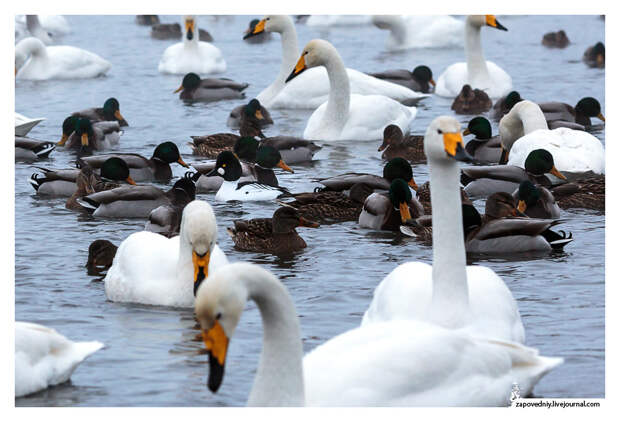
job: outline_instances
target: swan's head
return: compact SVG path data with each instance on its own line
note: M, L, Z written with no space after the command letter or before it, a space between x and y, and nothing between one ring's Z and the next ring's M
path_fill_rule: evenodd
M197 36L197 32L195 16L191 15L188 15L184 16L184 38L188 40L188 41L192 41L194 38L198 39Z
M598 100L592 97L585 97L580 100L575 107L575 111L578 113L588 117L598 117L600 120L605 121L605 117L603 115L601 111L601 106Z
M501 30L507 31L508 29L499 23L499 22L494 15L469 15L466 20L466 23L472 26L480 28L484 26L489 26Z
M477 139L484 140L490 139L492 136L492 131L490 122L484 117L475 117L468 122L468 127L463 131L463 135L467 135L471 134L475 135Z
M197 289L195 301L195 315L201 327L202 335L206 349L209 355L209 369L208 388L215 393L220 387L223 377L229 340L233 335L249 296L248 290L244 281L249 280L267 279L272 282L279 283L277 279L268 271L254 264L242 263L233 263L222 267L212 273L204 283Z
M401 179L405 181L409 186L417 191L418 187L414 180L413 175L411 164L406 160L400 157L396 157L388 161L384 167L383 172L383 177L390 182L394 181L396 179Z
M174 163L178 163L184 167L189 169L189 166L183 161L181 157L177 146L173 142L170 141L159 144L155 149L153 154L153 158L158 159L164 162L169 164Z
M216 244L217 236L217 227L215 215L212 208L206 201L194 200L185 206L183 210L180 228L180 238L181 244L188 245L191 249L192 260L194 269L194 292L195 294L202 281L208 277L208 268L210 259L210 255Z
M399 20L403 21L401 17L397 15L373 15L371 19L372 23L377 27L381 29L385 29L390 30Z
M424 140L424 150L429 162L442 163L454 162L454 160L463 161L470 161L471 158L465 151L461 133L461 125L455 118L447 116L440 116L433 120L427 129Z
M45 51L45 46L43 42L37 38L33 37L28 37L23 39L15 45L15 75L18 71L25 63L30 55L36 55L41 53Z
M292 19L287 15L267 15L253 25L254 21L250 22L250 28L246 32L243 39L246 39L264 32L273 32L282 33L288 28L294 27Z
M555 166L553 157L551 153L544 149L537 149L530 152L526 158L524 165L525 170L532 175L539 176L549 173L561 179L566 180L566 178Z
M289 81L307 69L318 66L325 65L330 57L340 57L335 47L327 41L319 39L309 41L304 48L298 61L295 67L285 82Z

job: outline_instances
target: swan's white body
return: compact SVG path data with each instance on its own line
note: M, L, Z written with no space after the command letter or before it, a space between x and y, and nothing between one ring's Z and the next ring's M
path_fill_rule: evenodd
M379 95L351 95L348 76L343 63L336 49L325 40L313 40L305 47L304 51L312 51L304 56L306 67L321 66L326 68L330 84L330 88L328 100L315 110L309 119L303 135L305 139L338 140L374 140L383 138L383 130L387 125L392 124L399 126L403 133L408 133L410 123L415 117L418 110L414 107L407 107L385 96Z
M97 341L85 342L72 342L54 330L38 324L16 321L15 326L15 396L19 397L39 391L51 386L66 382L79 364L90 355L102 348L103 344Z
M435 90L436 94L443 97L456 97L460 92L464 84L468 84L473 88L483 89L491 98L498 98L508 93L512 88L512 78L502 69L493 62L485 61L483 56L480 35L481 27L484 23L484 16L468 16L465 23L465 50L466 62L461 62L450 65L438 78Z
M318 27L336 27L347 26L366 25L371 23L371 17L367 15L310 15L306 21L306 25Z
M185 28L183 34L183 41L168 47L163 54L158 67L159 72L169 74L179 74L184 75L191 72L201 75L206 74L221 73L226 71L226 63L220 50L213 45L207 42L199 41L199 30L196 25L193 37L189 41Z
M15 111L15 136L26 136L32 128L38 124L46 118L36 118L32 119L20 114Z
M117 251L112 265L104 279L106 296L110 301L139 303L154 305L182 307L191 307L194 303L194 268L192 262L192 251L201 252L196 249L202 247L210 251L209 272L228 263L226 256L216 244L217 228L213 211L207 203L202 201L193 201L184 208L180 230L180 235L169 239L159 234L143 231L132 234L122 242Z
M587 132L568 128L557 128L549 131L543 112L537 104L527 100L521 100L500 121L499 128L500 140L504 148L510 151L508 164L523 167L526 159L530 152L536 149L545 149L552 154L556 168L562 172L568 172L579 173L591 171L598 174L605 173L605 151L601 141Z
M258 94L256 98L267 108L284 109L291 108L314 109L327 101L330 90L330 84L327 72L323 67L309 69L286 84L285 81L292 71L299 56L296 31L292 19L288 16L277 16L266 16L265 32L277 32L281 34L282 50L282 61L279 73L274 82ZM351 93L365 95L375 94L387 96L398 101L427 97L427 94L419 93L403 86L378 79L347 67L346 72L349 79Z
M443 148L442 135L437 133L438 128L445 134L447 127L453 133L460 133L460 124L453 119L439 118L432 122L425 136L425 150L430 168L430 179L433 227L433 266L419 262L409 262L401 265L391 272L376 288L373 299L363 318L362 326L373 323L398 319L410 319L437 324L449 329L463 330L472 335L523 343L525 335L516 301L502 279L490 269L482 266L466 266L466 257L459 186L460 171L456 160L449 158Z
M540 377L563 361L559 359L540 357L536 350L514 343L474 337L466 333L412 320L400 320L371 324L348 331L329 340L306 355L303 361L299 324L294 305L285 287L268 271L252 264L236 263L214 272L197 291L195 308L196 316L202 327L209 353L218 353L231 337L248 300L255 301L263 320L263 348L247 406L416 406L498 406L508 404L513 381L518 383L523 395L529 394ZM210 334L213 330L220 333L214 341ZM209 386L215 376L210 373Z
M71 33L71 28L67 21L65 17L61 15L37 15L41 27L45 30L52 33L53 36L57 36L66 35ZM19 25L26 25L26 15L16 15L15 18L16 27Z
M386 42L386 48L390 51L397 51L415 48L434 48L458 46L463 46L463 38L464 22L448 15L429 16L431 15L412 15L408 16L394 15L372 15L372 23L379 28L389 30L390 34Z
M68 46L45 46L38 38L30 37L22 40L15 46L15 60L17 72L16 78L21 79L39 80L56 79L70 79L91 78L103 75L110 69L111 65L108 61L93 53L76 47Z

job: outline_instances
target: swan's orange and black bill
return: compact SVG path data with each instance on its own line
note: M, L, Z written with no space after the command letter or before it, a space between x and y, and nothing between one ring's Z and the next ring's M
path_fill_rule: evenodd
M209 355L209 369L208 388L215 393L219 388L223 379L227 350L229 341L219 321L216 321L211 329L202 331L203 340L207 351Z
M246 39L264 32L265 28L265 19L261 19L255 26L253 30L245 35L244 35L243 39Z
M208 276L208 267L210 259L210 252L208 251L201 255L199 255L196 251L192 251L192 258L194 269L194 297L196 294L197 290L200 285Z
M192 40L194 36L195 28L195 24L193 19L188 19L185 21L185 25L187 37L188 40Z
M500 23L499 22L494 15L486 15L486 24L489 26L502 30L506 31L509 30Z
M457 133L443 133L444 149L449 157L453 158L458 161L472 161L471 156L465 151L461 134L457 132Z
M305 59L303 54L299 59L295 67L291 73L288 77L285 82L289 82L292 79L300 74L307 69L305 62Z

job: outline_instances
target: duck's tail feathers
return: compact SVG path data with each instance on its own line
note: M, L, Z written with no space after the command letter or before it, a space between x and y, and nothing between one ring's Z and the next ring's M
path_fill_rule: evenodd
M54 150L56 146L54 143L48 142L46 142L42 144L35 150L35 153L39 158L43 158L47 157L50 153L50 152Z
M83 198L77 198L76 200L78 204L79 204L86 209L92 211L96 210L98 207L100 205L92 201L90 201L85 197L81 197Z

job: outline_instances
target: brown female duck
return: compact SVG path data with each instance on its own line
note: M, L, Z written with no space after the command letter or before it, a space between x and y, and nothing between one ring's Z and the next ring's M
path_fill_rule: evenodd
M88 257L86 265L88 275L101 275L101 271L105 271L111 267L117 250L116 246L107 240L98 239L89 244Z
M467 84L463 86L461 91L454 100L451 107L457 114L479 114L488 110L491 109L492 102L488 95L483 91L479 89L474 89L469 85Z
M560 30L557 32L551 32L544 34L542 41L542 45L552 48L565 48L570 42L564 30Z
M582 59L589 67L596 68L605 68L605 45L601 42L599 42L593 46L587 48L583 55Z
M295 228L300 226L307 227L319 227L318 223L307 220L298 213L298 211L290 207L281 207L275 211L272 218L261 218L249 220L234 220L235 227L226 229L232 238L236 248L245 251L268 253L276 255L283 255L292 253L301 250L307 246L306 242L300 237Z
M424 144L423 142L424 136L416 135L409 135L405 138L401 129L396 125L391 124L384 129L383 138L383 142L377 151L384 151L381 158L388 160L398 157L401 157L411 162L420 163L426 163L426 158L424 151Z
M605 174L597 177L585 179L580 179L553 188L551 191L561 209L578 208L591 209L605 212Z

